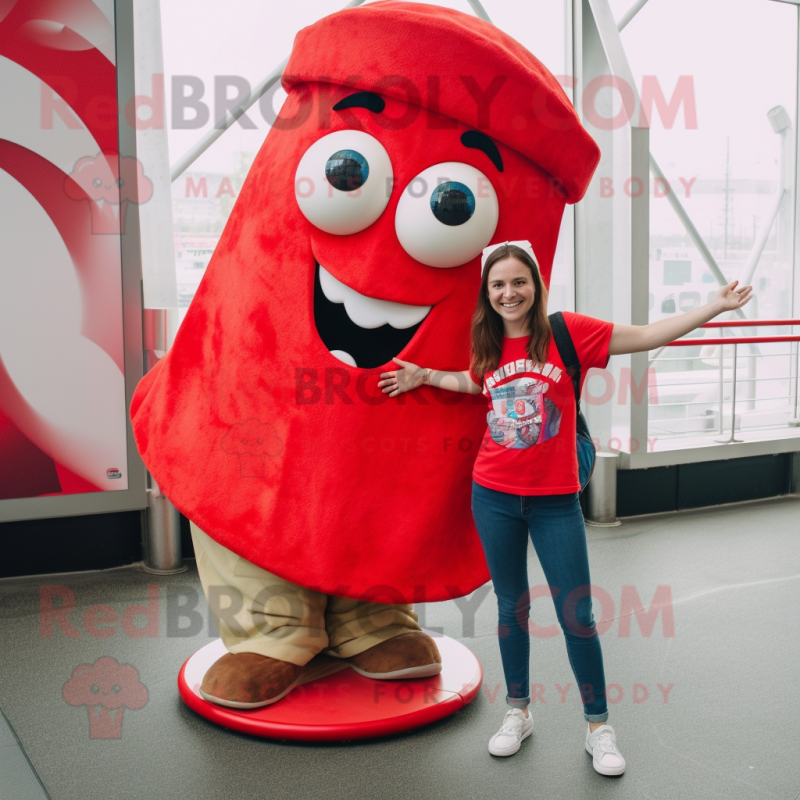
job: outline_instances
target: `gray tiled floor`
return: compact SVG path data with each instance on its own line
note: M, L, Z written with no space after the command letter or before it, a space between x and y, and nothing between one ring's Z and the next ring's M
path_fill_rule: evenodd
M800 591L800 496L748 504L628 520L616 529L589 528L592 577L614 604L613 620L602 636L607 681L620 685L623 695L609 713L629 769L620 780L596 775L583 748L584 721L574 686L562 704L557 686L573 682L561 636L532 640L532 678L545 702L534 705L535 733L516 756L503 760L490 757L485 746L504 714L502 675L496 637L494 595L485 592L457 602L421 606L424 623L466 643L484 664L485 684L476 701L450 718L414 732L376 741L322 746L273 742L226 731L198 717L180 702L174 681L182 661L209 640L206 608L195 569L178 576L154 578L134 568L95 573L0 581L0 705L53 800L124 800L128 798L268 798L278 800L345 795L356 798L558 798L705 799L799 798L800 693L797 688L800 647L796 618ZM67 704L62 689L80 664L92 664L103 655L134 666L150 695L144 708L125 710L120 739L91 738L87 708ZM159 637L132 638L114 624L105 639L88 635L81 621L88 607L105 603L120 615L129 604L146 602L147 583L159 584ZM661 614L648 636L632 618L629 636L621 635L620 604L624 586L634 586L646 609L659 586L671 587L675 637L665 636ZM77 636L40 629L39 594L42 585L64 585L74 592L77 608L68 615ZM167 605L195 592L202 632L167 636ZM540 626L555 623L550 601L535 600L532 617ZM7 754L22 755L14 739L0 739L0 775L9 773ZM545 583L532 549L529 554L531 585ZM671 688L666 703L658 685Z
M0 713L0 800L7 798L15 800L47 800L47 795L39 779L4 716Z

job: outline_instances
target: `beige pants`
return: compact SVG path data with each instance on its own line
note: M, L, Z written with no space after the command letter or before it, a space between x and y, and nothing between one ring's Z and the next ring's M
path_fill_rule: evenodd
M320 653L342 658L349 658L397 635L420 630L418 618L411 605L396 605L368 602L323 594L291 583L258 567L219 544L191 522L191 531L200 579L211 613L225 647L230 653L252 652L303 666Z

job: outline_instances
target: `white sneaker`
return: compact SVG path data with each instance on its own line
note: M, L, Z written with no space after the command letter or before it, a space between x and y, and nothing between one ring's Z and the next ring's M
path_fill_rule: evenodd
M616 745L616 739L614 730L610 725L604 724L599 727L592 734L587 723L587 730L585 747L588 753L593 756L593 768L602 775L615 776L623 774L626 764Z
M490 739L488 749L491 754L497 756L510 756L518 751L523 740L533 733L533 721L530 712L527 717L520 708L512 708L506 713L503 724L498 732Z

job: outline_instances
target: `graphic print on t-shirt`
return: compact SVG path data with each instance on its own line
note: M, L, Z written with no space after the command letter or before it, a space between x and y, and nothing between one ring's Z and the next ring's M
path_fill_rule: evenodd
M472 380L481 388L487 403L488 423L473 466L473 479L477 484L497 491L521 495L566 494L581 491L576 450L576 408L573 382L551 336L543 362L531 357L529 337L504 337L497 367L479 374L471 371ZM582 367L582 379L590 369L607 367L614 324L564 310L563 315ZM506 389L502 395L497 389Z
M529 378L519 378L502 386L489 388L493 408L486 414L490 433L494 442L507 448L514 449L526 448L552 438L558 433L561 419L561 411L550 398L544 397L549 385L545 382Z

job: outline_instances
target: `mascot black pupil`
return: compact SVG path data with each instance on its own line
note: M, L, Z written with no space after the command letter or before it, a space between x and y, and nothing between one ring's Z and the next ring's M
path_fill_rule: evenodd
M434 191L431 197L431 208L434 215L440 222L449 226L455 226L463 224L469 220L475 211L475 197L468 187L460 183L448 182L439 185Z
M365 158L358 152L351 150L343 150L334 154L328 159L325 170L327 179L332 186L341 191L352 191L359 188L366 182L369 172L369 167Z

